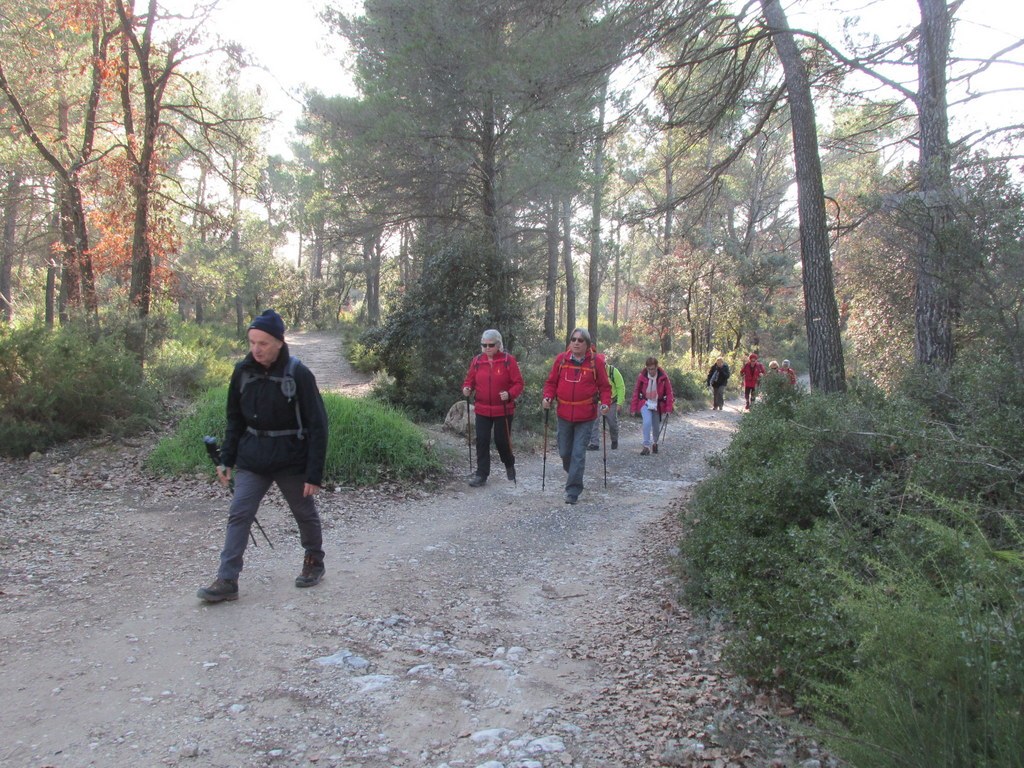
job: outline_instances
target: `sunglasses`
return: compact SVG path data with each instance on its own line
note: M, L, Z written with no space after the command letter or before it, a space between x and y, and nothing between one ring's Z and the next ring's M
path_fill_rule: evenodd
M481 342L481 347L490 348L497 347L496 343L489 343Z
M581 342L585 343L585 339L581 337L572 337L569 342Z

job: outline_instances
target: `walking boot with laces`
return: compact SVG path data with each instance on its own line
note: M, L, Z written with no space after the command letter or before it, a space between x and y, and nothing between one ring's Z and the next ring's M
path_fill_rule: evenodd
M322 562L318 561L311 555L307 554L304 559L302 569L300 575L295 578L295 586L301 588L310 587L319 583L325 574L325 568Z
M657 443L653 443L651 450L652 454L657 454L658 452L658 445Z
M512 481L516 481L516 472L514 463L506 464L506 471L508 480Z
M197 597L209 603L238 600L238 587L237 580L233 579L222 579L218 577L212 583L209 587L201 587L197 592Z
M488 478L478 475L474 475L468 482L469 487L478 487L483 486L486 482Z

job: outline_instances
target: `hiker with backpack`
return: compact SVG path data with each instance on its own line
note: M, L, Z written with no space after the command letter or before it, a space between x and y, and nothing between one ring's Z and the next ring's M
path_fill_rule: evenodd
M542 405L545 410L549 410L553 401L557 400L557 439L558 451L567 475L564 500L566 504L576 504L583 487L586 453L595 417L607 414L611 400L611 389L603 355L597 354L588 331L582 328L572 330L567 350L556 356L544 385Z
M723 410L724 406L724 394L730 374L730 370L723 357L718 357L708 373L706 380L706 386L712 389L713 395L713 410Z
M328 419L313 372L291 355L285 340L285 324L278 313L269 308L251 322L247 331L249 354L235 366L229 385L226 410L227 425L216 474L223 485L234 484L224 544L216 579L207 587L199 588L197 597L211 603L238 599L238 577L242 569L244 553L260 503L273 484L277 485L295 518L304 552L301 572L294 582L297 588L317 585L325 574L321 521L313 498L321 489L327 449Z
M624 380L618 368L611 364L606 353L605 361L612 393L611 405L605 417L611 450L617 450L619 433L618 416L621 411L622 404L625 400L625 387ZM601 420L602 416L598 415L594 421L589 443L588 450L599 450L602 427Z
M510 481L516 481L515 460L511 444L511 424L515 408L515 401L524 390L524 382L515 357L505 351L501 334L498 330L490 329L482 332L480 345L482 352L471 361L462 389L463 396L469 398L471 393L475 395L475 411L477 454L477 471L468 483L472 487L479 487L486 483L490 470L490 458L491 434Z

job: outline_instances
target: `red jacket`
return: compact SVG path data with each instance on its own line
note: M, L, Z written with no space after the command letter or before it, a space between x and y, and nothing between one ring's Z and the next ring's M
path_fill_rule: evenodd
M658 414L674 412L674 398L669 377L665 371L659 367L656 376ZM636 382L630 402L630 412L634 414L640 413L643 406L647 399L646 393L650 378L645 367L638 376Z
M572 422L594 421L598 413L597 402L607 405L611 404L611 388L603 355L596 353L590 348L581 363L573 361L568 350L556 356L543 388L543 397L549 399L557 399L557 417Z
M473 358L463 384L464 388L469 388L475 391L475 411L478 415L494 418L514 414L515 401L524 389L524 382L516 360L513 356L505 352L497 352L492 359L483 353ZM501 401L499 394L506 390L509 394L509 401Z
M752 362L748 359L741 369L741 374L745 388L756 388L760 379L766 372L764 365L757 360L755 355Z

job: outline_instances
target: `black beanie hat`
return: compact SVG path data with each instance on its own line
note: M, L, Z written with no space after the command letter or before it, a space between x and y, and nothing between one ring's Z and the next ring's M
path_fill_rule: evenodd
M260 315L252 320L248 329L256 329L267 333L279 340L283 342L284 340L285 327L282 319L278 313L272 309L267 309Z

